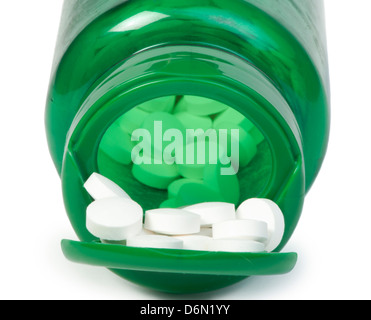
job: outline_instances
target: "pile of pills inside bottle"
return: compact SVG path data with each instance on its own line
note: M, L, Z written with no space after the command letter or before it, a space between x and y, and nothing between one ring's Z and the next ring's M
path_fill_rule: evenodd
M144 211L138 203L132 200L128 194L112 181L97 173L93 173L83 186L94 200L87 208L86 221L87 230L104 243L125 245L129 247L175 249L221 252L272 252L277 248L283 237L285 226L284 217L279 207L271 200L254 198L246 200L236 208L235 204L224 202L204 202L179 208L162 208Z
M221 170L241 170L250 164L257 155L259 144L263 141L264 137L251 121L236 110L217 101L205 98L192 96L169 96L148 101L132 109L119 118L107 131L100 144L100 151L110 158L123 166L130 166L130 175L144 186L167 192L168 198L158 207L165 208L176 208L202 202L207 202L220 200L230 203L237 204L240 197L240 187L238 178L236 174L223 174ZM199 149L203 149L204 158L200 155ZM188 134L191 129L194 133L193 138ZM218 159L209 159L215 153ZM220 132L224 132L225 136L221 136Z

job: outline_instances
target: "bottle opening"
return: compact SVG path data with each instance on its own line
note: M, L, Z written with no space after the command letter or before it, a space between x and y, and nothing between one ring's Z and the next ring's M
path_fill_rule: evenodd
M269 144L259 129L247 118L235 109L218 101L198 96L185 95L181 96L172 95L151 100L135 107L123 115L110 126L100 142L98 154L98 166L100 173L120 185L134 200L139 202L146 210L162 207L175 208L208 201L220 201L233 203L238 205L246 199L259 196L269 182L272 172L273 160Z

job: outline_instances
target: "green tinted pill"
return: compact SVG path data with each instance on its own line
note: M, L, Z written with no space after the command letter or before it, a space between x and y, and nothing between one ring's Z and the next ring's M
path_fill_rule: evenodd
M203 184L203 180L189 179L183 178L185 179L179 179L171 183L168 188L168 194L169 198L176 198L180 190L184 185L192 183L193 184L197 183L199 184Z
M126 132L115 122L106 132L100 144L100 148L99 152L104 152L108 156L117 162L124 165L128 165L132 162L131 158L131 154L133 146L130 135Z
M227 153L231 158L235 165L238 160L237 167L240 168L247 166L257 154L257 146L255 141L253 137L240 126L234 123L230 122L223 122L218 125L215 129L219 131L219 137L220 135L220 130L225 130L226 143L223 142L223 145L227 145ZM232 130L238 130L233 132Z
M242 127L245 131L249 132L251 130L255 127L253 123L238 111L230 107L215 117L213 124L214 129L215 128L219 128L221 124L226 122L229 123L233 123L237 125Z
M144 120L141 126L142 129L145 129L149 131L153 136L155 132L155 130L160 130L161 128L162 132L164 132L169 129L176 129L182 131L180 132L184 132L185 128L183 124L173 115L165 112L156 112L149 114ZM160 123L155 123L158 122Z
M175 198L171 198L171 199L166 200L160 204L159 208L178 208L178 206L177 202Z
M149 113L141 109L137 108L133 108L124 114L118 121L119 124L123 130L130 134L136 129L140 128L140 127L145 119L149 114Z
M255 130L259 131L249 119L246 118L242 120L243 121L238 124L247 132L252 132L250 131Z
M240 124L242 121L246 119L242 114L233 108L229 107L224 111L216 116L213 124L214 128L219 126L221 123L226 122L231 122L236 124Z
M166 190L170 184L179 177L177 166L175 164L169 165L164 163L160 164L154 164L153 159L151 159L150 163L146 161L146 162L140 164L134 163L132 170L133 176L140 182L150 187L157 189ZM134 160L138 161L138 157Z
M193 114L185 112L180 112L173 115L183 124L186 129L190 129L195 130L202 129L203 131L207 131L207 130L212 128L212 120L210 117L193 115Z
M205 166L218 163L218 158L219 156L218 149L219 151L218 144L201 138L193 141L184 146L182 155L177 155L176 160L179 169L179 173L185 178L198 180L203 179Z
M255 127L256 128L253 128L250 132L250 133L254 140L257 146L259 144L265 139L264 136L259 129Z
M177 112L186 111L194 115L203 116L207 116L214 115L226 110L228 106L224 104L214 100L202 97L196 96L192 96L188 95L183 97L179 102L176 109Z
M155 112L166 112L171 113L173 110L175 104L176 98L176 96L169 96L167 97L163 97L151 100L137 106L140 109L150 113Z
M171 114L163 112L155 112L148 115L142 124L141 128L146 134L144 142L144 147L151 148L152 156L158 159L160 155L161 159L165 151L169 154L167 147L169 146L170 149L174 150L178 147L182 147L186 140L186 134L185 128L181 122L177 118ZM175 148L170 148L173 146Z
M240 153L239 160L239 164L241 168L247 166L255 157L257 153L257 146L256 142L250 134L243 131L241 131L240 139L239 141Z
M206 164L200 164L194 163L196 164L186 164L178 165L180 175L185 178L192 179L201 179L203 176L205 165Z

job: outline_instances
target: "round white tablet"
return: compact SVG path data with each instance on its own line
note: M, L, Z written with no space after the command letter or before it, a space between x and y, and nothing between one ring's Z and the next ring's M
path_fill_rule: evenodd
M201 221L201 226L206 227L211 226L216 223L229 220L232 220L236 218L236 212L235 205L230 203L218 202L206 202L189 206L182 208L185 210L200 215Z
M155 235L157 234L153 232L143 228L139 234L138 235L138 236L151 235Z
M266 223L262 221L252 220L232 220L213 224L213 239L238 239L251 240L265 243L268 238L268 228Z
M127 239L140 233L142 229L143 215L143 210L139 204L130 199L117 197L115 198L110 198L97 200L88 206L86 218L86 227L91 234L101 239L112 241L122 241Z
M158 209L150 210L146 211L145 216L145 223L144 225L145 229L161 234L168 235L177 235L194 234L200 232L200 216L196 214L179 209L169 209L165 208L163 209Z
M116 197L120 197L129 198L131 197L121 188L115 183L102 175L97 173L93 173L89 178L84 185L85 188L94 200Z
M212 228L210 227L201 227L201 229L199 233L196 234L202 236L212 237Z
M269 235L266 249L269 253L276 249L282 240L285 230L285 223L284 216L281 210L278 205L274 202L268 199L260 199L254 198L247 200L240 205L237 210L237 219L253 219L263 221L267 223Z
M127 242L127 246L130 247L150 248L169 249L182 249L183 247L183 243L181 239L177 239L175 238L162 235L141 235L139 236L133 237L128 239Z
M258 253L265 252L265 245L260 242L248 240L232 239L215 239L210 242L209 251L218 252L237 252L254 253Z
M212 238L210 237L198 235L186 235L182 236L177 236L173 237L183 241L183 249L186 250L204 251L208 251L209 249L210 242L212 241Z

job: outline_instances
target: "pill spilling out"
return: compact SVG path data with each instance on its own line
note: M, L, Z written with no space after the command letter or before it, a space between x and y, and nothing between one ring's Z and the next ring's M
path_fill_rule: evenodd
M131 237L138 234L142 230L143 210L139 204L127 198L119 197L111 198L97 200L90 204L87 209L86 221L86 225L89 232L98 238L110 241L121 241L126 240Z
M175 236L175 238L181 240L183 243L183 249L186 250L203 251L207 251L209 250L212 239L210 236L200 235L201 234L191 235Z
M96 200L108 198L118 197L131 198L125 191L112 181L101 175L97 173L93 173L86 182L84 186L92 198Z
M127 241L127 246L132 247L148 248L148 247L152 248L169 249L183 249L183 240L172 237L161 235L139 235L129 238Z
M84 187L95 200L87 207L86 224L88 231L103 243L125 245L129 247L152 248L220 252L248 252L253 253L274 251L279 245L283 238L285 225L283 214L278 205L268 199L259 199L255 198L244 201L238 208L233 204L225 202L205 202L179 208L162 208L144 211L140 205L129 197L125 191L112 181L94 172Z
M224 221L232 220L236 218L235 205L230 203L214 202L207 203L201 203L185 207L182 209L194 213L200 216L201 220L201 227L211 227L213 224Z
M218 239L234 239L249 240L261 242L266 243L268 236L268 230L267 225L264 221L250 220L230 220L217 223L213 225L213 238Z
M250 219L258 219L267 223L268 229L268 237L266 246L268 251L273 251L280 243L283 237L285 229L285 222L284 217L281 210L277 204L272 201L268 199L253 199L249 199L244 202L239 206L237 210L236 215L239 220Z
M266 249L264 243L259 242L250 240L236 239L214 239L210 244L209 251L226 252L244 252L257 253L266 251Z
M161 234L168 235L174 235L195 234L200 232L201 226L201 220L199 215L180 209L168 209L160 209L150 210L146 211L145 216L145 223L144 225L145 229Z

